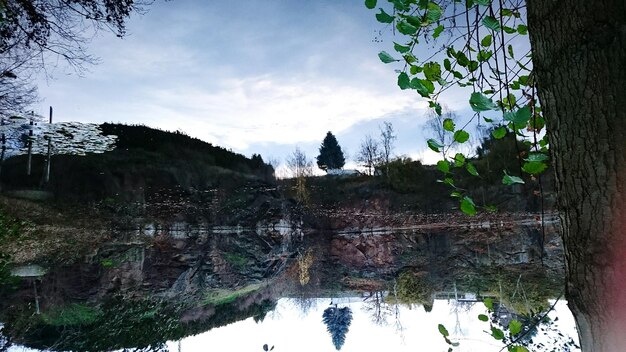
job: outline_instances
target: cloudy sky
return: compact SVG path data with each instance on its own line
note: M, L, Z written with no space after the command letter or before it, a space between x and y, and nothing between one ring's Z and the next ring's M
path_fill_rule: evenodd
M56 121L115 122L142 124L167 130L180 130L190 135L249 156L253 153L282 160L299 145L311 158L317 156L319 146L327 131L332 131L352 160L362 139L366 134L379 135L378 127L384 120L392 123L398 135L395 154L419 157L426 161L435 160L436 156L425 148L424 128L425 102L414 92L401 91L396 85L394 66L380 63L376 53L382 50L392 51L393 34L374 19L374 11L367 10L360 0L291 0L203 1L187 0L156 1L145 15L135 15L128 23L128 37L120 39L109 33L98 33L88 50L101 59L101 63L93 67L81 78L61 67L50 70L54 79L40 79L40 93L43 100L35 109L44 116L50 104L54 107ZM465 101L449 96L443 99L450 108L462 114L467 113Z

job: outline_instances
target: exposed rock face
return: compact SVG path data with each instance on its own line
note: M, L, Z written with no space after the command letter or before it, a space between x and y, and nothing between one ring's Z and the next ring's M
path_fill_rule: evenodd
M483 265L513 265L535 263L543 263L547 270L556 273L563 273L563 252L555 221L551 218L544 221L544 228L534 217L522 219L491 218L479 220L472 223L461 224L452 222L444 223L416 224L402 228L353 228L348 231L341 231L325 235L330 237L329 256L344 267L348 272L364 274L388 274L396 272L405 266L421 268L423 270L443 270L447 267L467 268Z

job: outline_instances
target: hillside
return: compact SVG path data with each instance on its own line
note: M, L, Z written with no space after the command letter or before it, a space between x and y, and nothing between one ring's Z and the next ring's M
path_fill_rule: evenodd
M112 151L100 154L89 154L85 156L57 155L52 157L50 181L47 185L42 185L44 165L44 157L39 155L33 157L31 176L26 176L26 155L16 156L5 161L0 177L3 192L43 189L53 194L53 201L56 206L69 207L78 212L91 208L105 215L110 212L115 219L145 217L166 220L181 219L197 221L226 222L236 221L237 213L230 210L245 206L249 201L278 198L265 192L273 181L273 168L263 162L259 154L249 158L177 132L171 133L143 126L132 126L116 124L103 124L101 128L104 134L117 136L116 148ZM261 197L257 192L266 193Z

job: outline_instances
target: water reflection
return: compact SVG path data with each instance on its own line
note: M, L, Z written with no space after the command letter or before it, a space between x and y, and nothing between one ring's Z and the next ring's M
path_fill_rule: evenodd
M504 346L487 334L488 323L481 322L475 317L487 311L481 303L462 304L463 308L459 309L458 302L451 300L435 300L432 311L426 312L418 305L402 305L397 308L397 321L381 324L371 320L372 316L363 297L359 296L350 297L314 298L311 306L315 307L303 315L300 309L301 304L291 297L278 300L276 308L261 323L256 323L251 319L239 322L195 336L180 340L181 351L205 351L207 346L220 346L231 351L261 351L262 344L274 345L276 351L328 351L335 350L335 345L322 320L323 313L331 303L350 309L352 313L352 320L341 349L342 352L359 351L446 351L448 346L437 331L437 324L443 324L449 328L452 340L460 344L454 351L498 351ZM558 335L559 331L567 336L575 335L573 319L564 302L559 302L549 316L554 319L559 318L550 334L535 336L536 342L552 347L553 339L566 340ZM171 341L167 345L170 350L176 351L179 347L179 341ZM557 348L558 351L567 351L568 349Z
M305 237L299 228L291 228L283 220L278 227L266 224L252 229L203 226L162 226L149 235L135 230L122 234L79 261L45 268L39 276L29 276L3 295L0 319L3 324L3 349L18 350L24 346L37 349L66 350L166 349L197 350L217 347L237 351L261 351L266 344L278 351L309 350L372 351L377 350L424 350L497 351L505 345L489 335L491 325L507 333L511 320L520 322L526 345L536 350L549 346L562 350L574 350L574 323L564 303L560 301L548 312L553 300L562 292L562 252L558 246L547 248L545 258L537 251L537 230L531 227L464 229L415 229L391 230L375 234L359 233L308 232ZM450 346L437 329L442 323L449 333ZM482 302L488 298L495 302L490 313ZM485 314L485 322L478 319L479 314Z

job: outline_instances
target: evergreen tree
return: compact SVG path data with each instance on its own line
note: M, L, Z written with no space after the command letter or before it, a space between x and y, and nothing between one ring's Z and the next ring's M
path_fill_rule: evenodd
M351 309L347 307L339 308L335 305L326 309L323 314L323 321L327 326L327 331L331 334L332 340L336 350L340 350L344 343L352 318L352 314Z
M325 171L329 169L338 169L342 168L345 164L345 160L343 152L337 141L336 137L329 131L325 137L319 149L320 154L317 157L317 164L319 168Z

